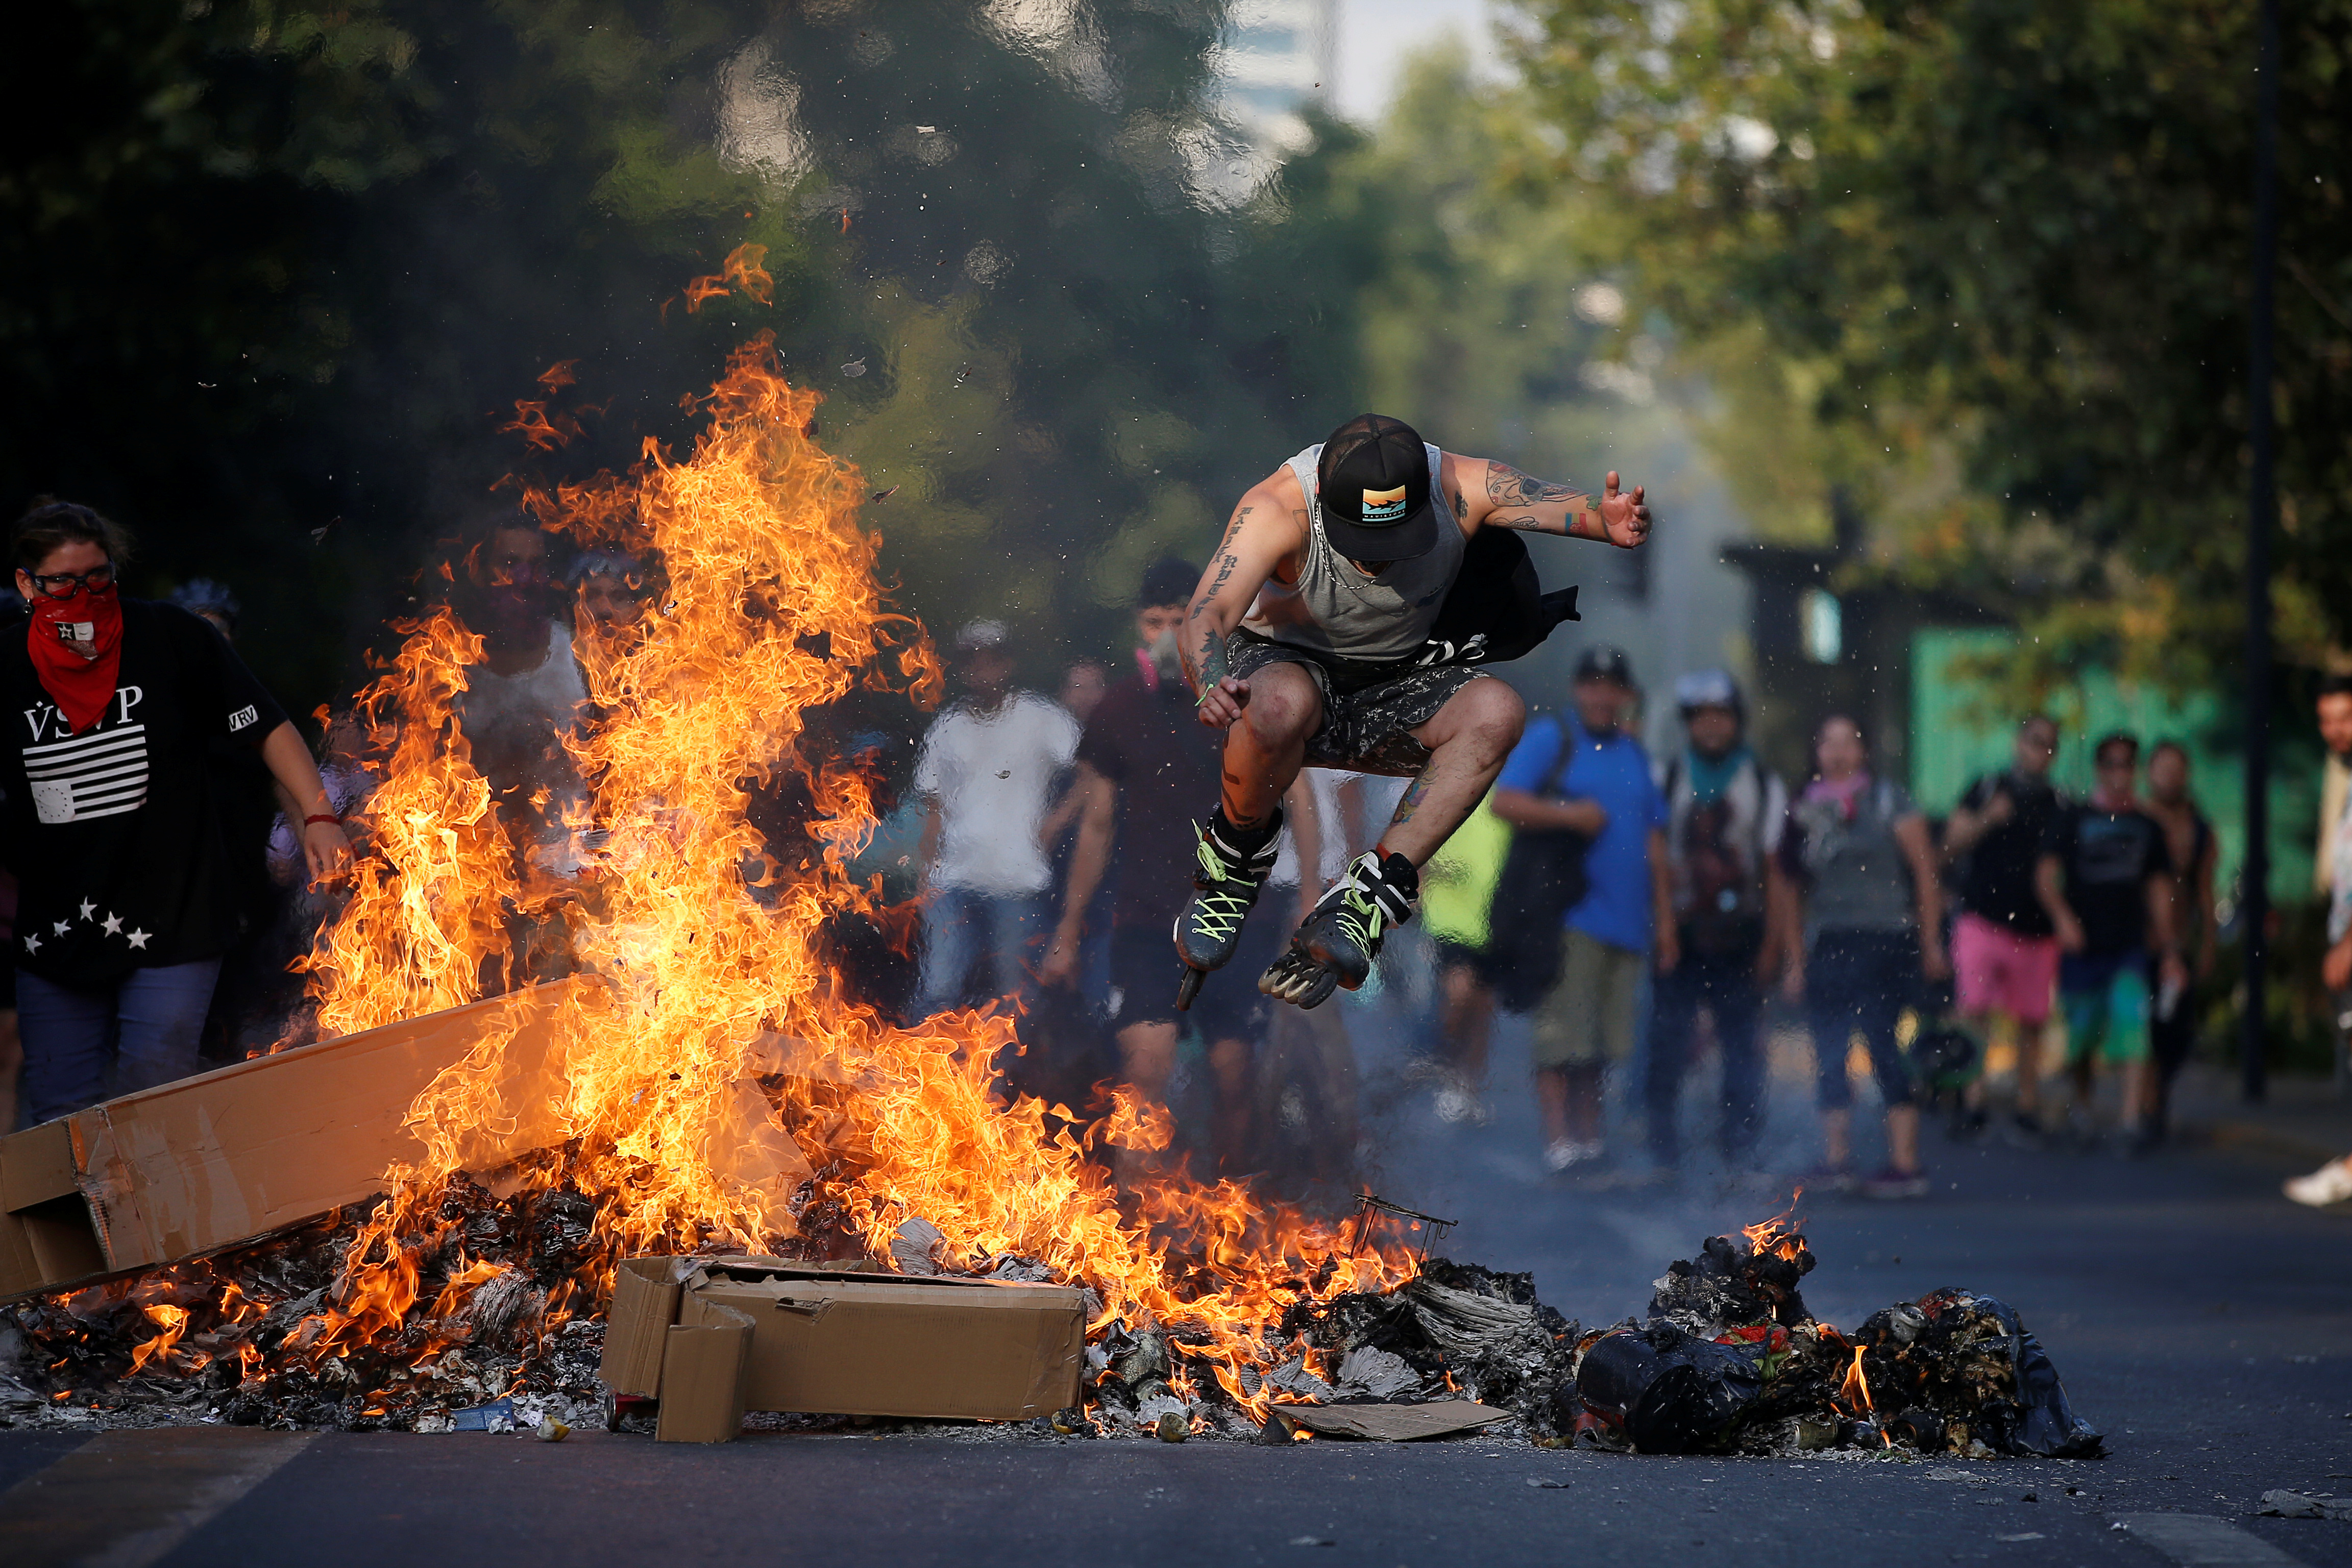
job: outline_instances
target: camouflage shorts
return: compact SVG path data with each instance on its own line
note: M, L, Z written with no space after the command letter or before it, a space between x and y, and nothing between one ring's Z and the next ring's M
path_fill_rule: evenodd
M1452 697L1474 680L1487 678L1482 671L1456 665L1416 666L1361 684L1339 676L1310 653L1238 631L1227 639L1229 672L1242 679L1272 664L1286 663L1302 668L1314 681L1322 699L1324 722L1306 744L1306 765L1402 777L1415 776L1427 764L1431 752L1409 732L1434 717Z

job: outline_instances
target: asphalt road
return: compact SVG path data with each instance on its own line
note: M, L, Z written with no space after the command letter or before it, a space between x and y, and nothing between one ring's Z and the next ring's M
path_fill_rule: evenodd
M1479 1438L1397 1447L1324 1441L1276 1448L1230 1444L754 1435L722 1447L683 1447L586 1432L557 1446L509 1436L298 1435L219 1429L101 1435L0 1433L0 1563L222 1563L462 1564L616 1560L990 1563L1959 1563L2124 1565L2352 1563L2352 1522L2255 1518L2264 1489L2352 1490L2352 1215L2296 1210L2275 1195L2289 1163L2252 1152L2172 1153L2146 1161L1931 1143L1937 1193L1915 1205L1809 1199L1807 1229L1822 1261L1805 1291L1817 1315L1848 1326L1886 1302L1956 1283L2008 1299L2045 1342L2080 1412L2110 1435L2109 1459L1978 1464L1669 1458L1552 1452ZM1538 1173L1531 1119L1515 1094L1492 1127L1444 1128L1402 1088L1388 1095L1381 1190L1461 1222L1448 1250L1500 1267L1532 1268L1546 1300L1591 1324L1640 1310L1661 1267L1708 1234L1770 1211L1761 1185L1733 1191L1702 1168L1674 1191L1564 1184ZM1802 1101L1783 1094L1773 1146L1791 1163L1805 1157ZM1498 1082L1517 1079L1507 1040L1497 1058Z

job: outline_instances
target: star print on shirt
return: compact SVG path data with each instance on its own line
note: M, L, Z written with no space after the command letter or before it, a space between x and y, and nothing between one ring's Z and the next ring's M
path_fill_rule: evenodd
M150 938L150 933L135 929L128 933L127 939L131 946L135 949L143 949Z
M70 933L70 922L63 921L53 922L53 931L55 935L61 937Z
M37 952L41 945L40 940L37 934L28 934L25 940L26 950L30 952Z
M110 911L101 924L101 928L106 934L110 935L120 934L121 930L121 918Z
M81 919L87 921L94 918L96 908L94 901L85 900L81 905L79 910Z

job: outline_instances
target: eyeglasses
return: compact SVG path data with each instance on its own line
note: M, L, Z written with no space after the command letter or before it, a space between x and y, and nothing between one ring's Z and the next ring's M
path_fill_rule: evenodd
M37 592L51 597L68 597L80 588L101 590L112 585L116 570L110 563L79 574L68 573L48 574L26 574Z

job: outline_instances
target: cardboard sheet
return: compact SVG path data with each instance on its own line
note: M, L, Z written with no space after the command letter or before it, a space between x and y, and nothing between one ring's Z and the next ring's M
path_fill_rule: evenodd
M1509 1417L1510 1413L1462 1399L1415 1405L1281 1405L1272 1407L1276 1415L1287 1423L1329 1436L1342 1436L1392 1442L1415 1440L1475 1429Z
M614 1393L659 1400L659 1439L706 1441L715 1426L740 1425L743 1410L941 1418L1028 1419L1077 1404L1084 1360L1084 1292L1066 1287L887 1274L867 1268L816 1267L751 1258L686 1260L647 1257L625 1260L616 1277L601 1374ZM723 1401L716 1381L722 1350L695 1334L731 1330L748 1321L751 1335L735 1386Z
M240 1064L129 1096L0 1140L0 1299L68 1286L214 1251L375 1196L389 1167L424 1152L404 1121L419 1092L487 1038L512 1035L501 1059L501 1096L519 1113L470 1152L485 1169L552 1142L562 1063L556 1054L554 1019L563 1007L602 983L583 976Z

